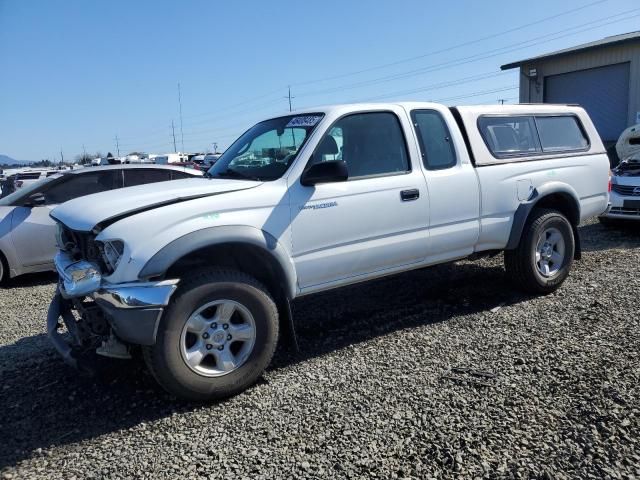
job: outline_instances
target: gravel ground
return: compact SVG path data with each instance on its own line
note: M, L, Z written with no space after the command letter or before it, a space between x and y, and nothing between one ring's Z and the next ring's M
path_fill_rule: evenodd
M0 291L0 478L363 478L640 478L640 278L640 229L610 230L592 222L581 227L585 254L563 287L553 295L535 298L513 292L505 279L501 256L476 262L464 261L299 300L293 305L302 352L296 357L282 350L259 384L235 398L209 406L181 402L159 390L139 362L115 363L98 379L78 378L54 353L44 335L44 317L56 280L50 275L27 277ZM475 376L464 368L494 373L495 377Z

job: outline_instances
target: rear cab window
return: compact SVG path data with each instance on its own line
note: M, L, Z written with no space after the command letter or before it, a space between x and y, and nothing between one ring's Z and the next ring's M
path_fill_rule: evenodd
M541 115L503 115L497 116L485 115L478 118L478 126L483 140L494 157L499 158L506 158L570 152L578 152L587 150L590 145L584 130L577 117L573 114L559 115Z
M435 110L413 110L411 113L412 122L415 129L421 151L421 155L424 166L430 170L435 170L444 169L452 167L457 164L457 159L455 150L447 124L441 114Z

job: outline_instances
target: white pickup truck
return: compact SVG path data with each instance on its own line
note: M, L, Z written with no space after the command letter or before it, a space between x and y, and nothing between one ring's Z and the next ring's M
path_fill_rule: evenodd
M80 352L94 349L106 356L128 357L132 347L141 346L150 371L164 388L182 397L205 400L233 395L251 385L270 363L281 333L296 344L289 302L298 297L362 281L476 255L504 250L506 271L516 285L531 292L548 293L561 286L580 250L577 226L583 220L600 214L607 208L609 164L603 145L585 110L572 106L536 105L448 107L430 103L334 105L265 120L249 129L224 153L204 178L135 187L66 203L51 212L59 227L56 264L60 277L59 289L51 304L47 321L49 337L68 363L82 366ZM71 336L61 335L61 317Z

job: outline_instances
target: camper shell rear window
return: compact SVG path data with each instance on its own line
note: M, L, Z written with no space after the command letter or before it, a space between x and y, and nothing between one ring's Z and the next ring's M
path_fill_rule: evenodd
M495 158L501 159L586 151L591 146L583 126L575 114L546 114L530 115L523 115L483 115L478 118L478 127L485 144Z

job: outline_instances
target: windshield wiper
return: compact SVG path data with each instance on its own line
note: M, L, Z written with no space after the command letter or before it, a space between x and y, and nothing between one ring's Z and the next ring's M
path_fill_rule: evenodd
M217 172L214 174L208 174L211 176L208 178L230 178L250 180L259 181L263 181L258 177L244 174L236 170L230 169L229 168L221 172Z

